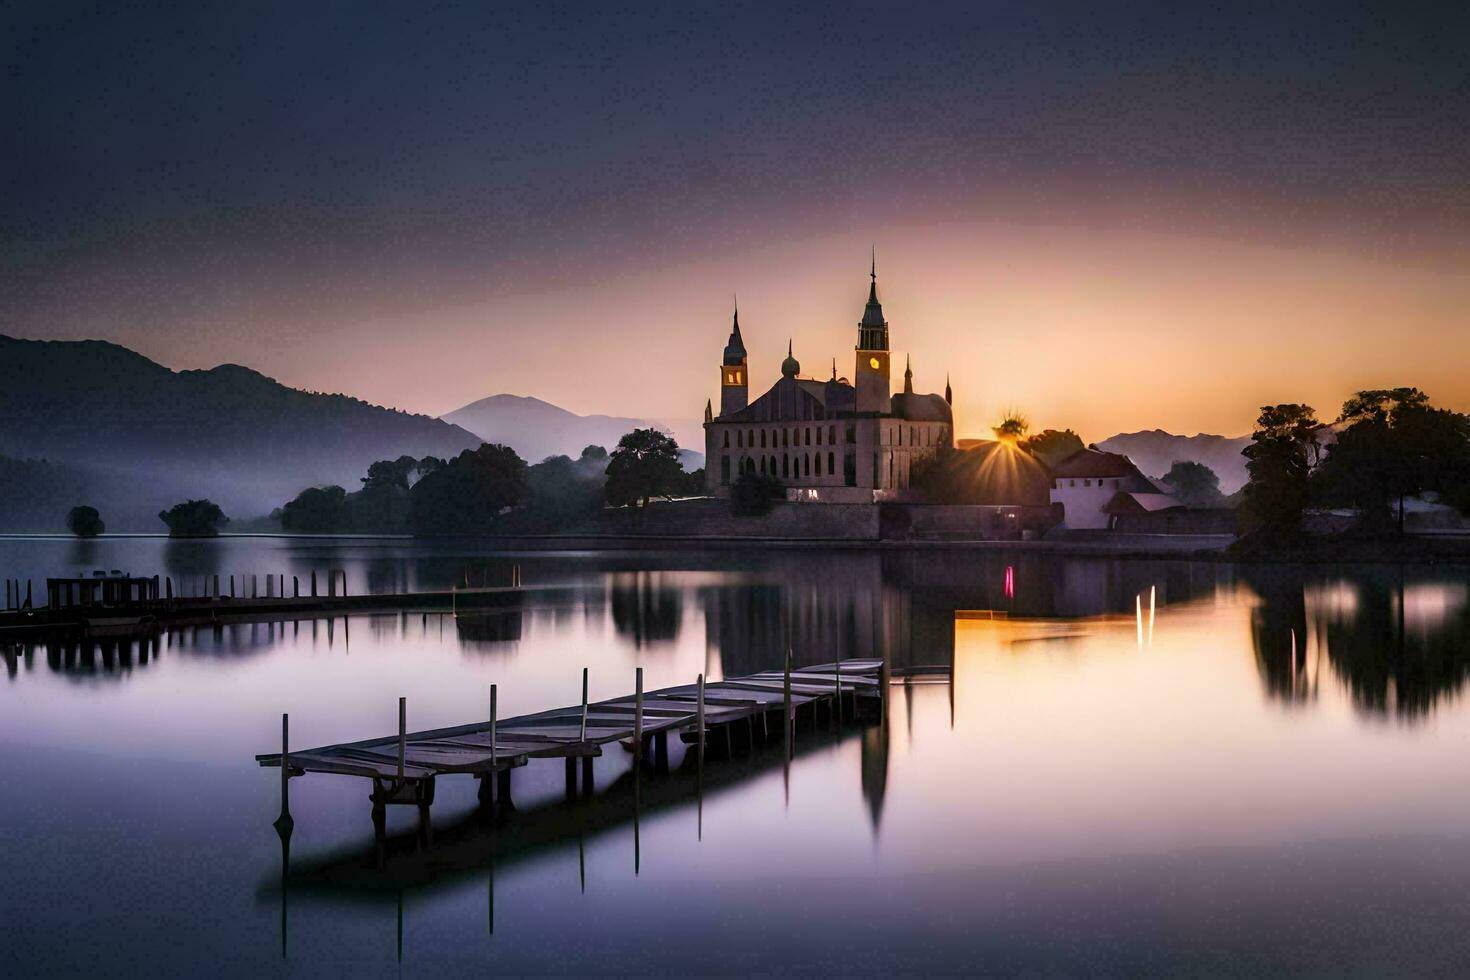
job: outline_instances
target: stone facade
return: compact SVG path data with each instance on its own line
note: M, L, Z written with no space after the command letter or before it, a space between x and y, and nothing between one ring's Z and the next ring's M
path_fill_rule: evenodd
M886 493L908 488L914 461L942 446L953 446L952 395L947 384L945 395L914 393L911 367L906 369L903 392L890 396L888 326L876 294L875 269L854 352L854 382L838 377L835 358L831 377L825 381L803 377L790 345L777 382L754 402L748 401L747 358L737 314L721 365L721 410L716 416L708 403L704 417L707 485L712 494L724 495L743 472L774 477L786 487L789 500L826 504L871 502Z

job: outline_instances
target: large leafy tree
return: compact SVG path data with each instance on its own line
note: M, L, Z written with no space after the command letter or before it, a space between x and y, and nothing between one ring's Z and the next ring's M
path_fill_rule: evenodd
M1062 430L1046 429L1041 432L1023 439L1018 443L1019 447L1030 453L1049 468L1053 468L1064 459L1085 448L1081 438L1071 429Z
M604 500L604 484L603 467L606 456L589 460L584 452L582 459L575 461L564 455L552 456L528 468L529 511L538 525L552 529L569 527L589 520L602 508Z
M68 514L68 527L73 534L78 537L94 537L103 533L106 528L97 509L86 505L72 507Z
M1470 474L1470 428L1464 415L1433 407L1427 394L1415 388L1361 390L1346 401L1337 423L1345 425L1314 477L1314 488L1325 502L1358 507L1365 526L1383 528L1396 520L1397 532L1404 533L1404 498L1435 490L1460 503Z
M1206 465L1195 461L1175 461L1166 475L1162 478L1162 482L1168 486L1173 496L1186 506L1194 508L1207 508L1220 507L1225 499L1220 490L1218 477L1212 469Z
M526 464L511 448L497 444L485 444L474 450L467 450L443 466L422 477L410 490L413 530L420 534L445 534L489 531L503 512L526 501L528 481Z
M635 503L645 507L650 498L673 495L682 492L686 483L679 457L679 447L673 438L655 429L634 429L622 437L610 457L607 468L606 496L609 503L616 507Z
M305 533L326 533L352 531L345 488L334 486L308 488L284 505L281 511L281 525L287 531Z
M1309 502L1309 476L1319 457L1317 434L1320 425L1311 406L1289 403L1262 407L1250 444L1241 451L1247 458L1248 482L1243 490L1240 525L1248 534L1271 539L1290 538L1300 533L1303 513Z
M165 511L160 512L158 516L169 528L170 537L198 537L217 536L221 525L228 523L229 519L217 504L207 499L194 499L177 504Z

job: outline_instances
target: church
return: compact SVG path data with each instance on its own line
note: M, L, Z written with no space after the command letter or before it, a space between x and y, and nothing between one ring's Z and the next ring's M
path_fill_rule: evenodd
M889 326L878 298L874 263L866 308L858 327L853 380L838 376L835 358L829 380L804 377L789 341L779 380L757 400L749 401L748 361L736 310L721 365L719 413L708 401L704 413L707 482L711 494L724 495L743 472L773 476L786 486L788 499L812 502L865 503L894 498L909 487L911 467L919 457L953 445L952 393L947 382L944 395L914 393L911 366L906 363L903 392L891 395Z

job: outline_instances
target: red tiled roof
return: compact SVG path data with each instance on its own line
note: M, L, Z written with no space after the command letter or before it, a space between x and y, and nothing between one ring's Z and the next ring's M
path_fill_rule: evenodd
M1143 475L1126 455L1106 452L1091 448L1084 448L1058 463L1053 469L1053 476L1060 478L1114 478L1136 476L1143 480Z

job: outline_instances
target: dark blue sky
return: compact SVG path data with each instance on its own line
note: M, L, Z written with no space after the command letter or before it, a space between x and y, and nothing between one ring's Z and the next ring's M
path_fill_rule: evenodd
M133 342L195 326L190 357L241 360L239 324L250 318L271 336L369 307L400 312L506 289L585 286L641 268L816 234L991 216L1161 224L1194 231L1203 223L1278 240L1355 235L1420 263L1463 260L1470 204L1470 5L1327 4L827 4L794 11L783 4L103 4L10 2L0 15L5 151L0 157L0 311L9 331L34 336L114 333Z

